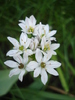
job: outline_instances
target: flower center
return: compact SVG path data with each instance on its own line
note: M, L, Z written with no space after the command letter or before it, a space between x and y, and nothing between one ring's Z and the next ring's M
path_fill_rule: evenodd
M24 66L21 62L20 65L17 67L20 69L24 68Z
M21 46L20 45L19 50L23 51L24 47L25 46Z
M34 28L30 27L28 30L28 32L34 33L32 32L34 32Z
M44 68L45 68L46 64L43 62L41 62L41 67Z
M31 34L27 34L28 38L32 38L34 36Z
M48 42L46 45L45 43L44 50L45 51L50 50L50 46Z

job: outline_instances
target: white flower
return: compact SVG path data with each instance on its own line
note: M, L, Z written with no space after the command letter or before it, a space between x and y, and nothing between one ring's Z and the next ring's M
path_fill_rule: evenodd
M46 54L51 57L52 55L56 55L56 52L53 50L57 50L55 49L59 48L60 44L58 43L53 43L52 45L50 40L46 40L46 39L45 35L42 39L41 44L42 50L41 50L43 54Z
M41 75L41 80L44 85L45 85L48 80L48 78L47 71L50 75L51 74L55 76L58 76L58 72L53 68L57 68L62 65L60 64L62 63L60 63L56 61L50 60L49 62L50 57L49 56L45 56L43 57L41 52L38 48L36 51L36 55L35 56L37 61L38 62L34 61L29 62L29 63L26 68L28 71L34 71L34 77L39 77L37 76Z
M11 68L13 68L10 72L9 77L12 77L14 75L18 75L19 73L19 77L18 77L21 82L23 79L23 77L27 70L28 71L34 71L34 77L39 77L37 76L41 75L41 80L44 85L46 84L48 80L48 76L47 73L51 74L55 76L58 76L58 72L54 69L57 68L62 65L61 64L61 63L57 61L50 60L50 57L51 59L52 55L56 55L55 49L56 51L57 47L58 49L60 45L59 43L53 43L52 45L52 40L56 41L56 39L57 38L53 37L56 33L58 31L54 30L50 31L50 28L48 24L45 25L40 22L40 23L36 25L36 20L34 16L32 14L29 18L27 17L26 16L25 20L19 20L20 23L18 25L22 28L22 32L19 39L19 43L15 38L9 37L7 37L9 41L13 44L13 49L9 50L6 55L15 58L13 59L17 61L8 60L4 62L4 64ZM29 61L30 61L28 64L28 55L29 57ZM23 58L19 55L21 54L23 57ZM34 60L32 59L36 59L36 61L32 61ZM33 53L34 55L32 55ZM31 55L33 56L30 56ZM35 58L34 57L35 55Z
M9 76L10 77L12 77L14 75L18 75L19 73L19 77L18 77L21 82L22 82L24 74L26 73L26 67L25 69L26 65L27 61L28 63L28 59L24 53L23 58L19 55L14 57L13 56L14 60L18 61L17 62L10 60L5 61L4 64L11 68L14 68L10 71Z
M32 14L29 19L27 16L24 22L24 20L20 20L19 26L21 27L23 32L28 34L32 34L35 35L36 33L35 32L35 28L36 20L34 16Z
M32 37L31 42L29 46L31 50L36 50L39 43L38 39L37 38L33 38Z
M44 32L46 39L47 40L53 41L52 40L56 41L56 38L55 37L51 37L56 34L57 31L55 30L49 31L49 25L48 24L44 26L44 30L45 34Z
M51 37L56 34L57 31L55 30L49 31L49 25L47 24L48 25L44 25L40 22L36 27L35 29L36 33L40 39L42 39L44 35L46 38L46 40L51 40L49 41L53 40L56 41L56 38L55 37Z
M8 51L6 55L11 57L12 56L16 56L20 54L25 53L28 55L31 55L32 54L32 50L26 48L30 47L29 46L31 40L28 38L26 34L22 33L21 32L20 39L20 44L15 38L9 37L7 37L8 39L13 45L14 46L13 49Z

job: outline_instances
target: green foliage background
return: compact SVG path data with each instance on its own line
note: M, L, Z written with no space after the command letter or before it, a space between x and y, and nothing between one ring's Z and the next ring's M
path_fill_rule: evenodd
M0 0L0 96L1 96L0 100L21 100L19 99L26 100L68 100L74 100L75 90L75 1L73 0ZM4 65L4 61L5 61L12 58L6 57L6 55L7 51L12 48L12 46L7 39L7 36L11 36L18 39L19 35L20 37L21 30L19 26L18 25L19 20L24 20L26 16L29 17L30 15L34 15L37 20L37 23L41 21L44 24L48 24L53 27L51 28L57 30L57 34L55 35L57 39L57 43L58 41L60 43L60 47L57 51L57 56L53 56L52 59L60 61L62 64L62 66L56 70L59 72L59 77L49 76L49 80L46 86L43 85L40 80L40 77L36 79L33 79L32 77L32 73L31 76L28 72L28 74L24 76L24 80L21 84L20 80L19 82L16 77L14 77L11 79L10 80L8 76L9 72L9 68L8 68ZM58 91L58 87L60 89L64 91L62 94L64 95L60 95L61 93L62 92ZM52 85L54 88L54 89L50 89ZM56 87L57 88L55 91L55 88Z

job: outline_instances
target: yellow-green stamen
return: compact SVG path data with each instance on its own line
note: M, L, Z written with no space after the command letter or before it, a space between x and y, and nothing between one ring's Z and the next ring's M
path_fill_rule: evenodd
M24 66L21 62L20 65L17 67L20 69L24 68Z
M28 30L28 32L34 33L32 32L34 32L34 28L30 27Z
M19 50L23 51L24 47L25 46L21 46L20 45Z
M43 62L41 62L41 67L44 68L45 68L46 64Z
M44 49L44 51L50 50L50 46L47 42L47 44L45 44Z

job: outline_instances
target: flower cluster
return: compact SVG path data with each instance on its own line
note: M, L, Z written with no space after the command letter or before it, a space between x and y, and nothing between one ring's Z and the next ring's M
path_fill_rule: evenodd
M56 41L56 38L52 36L55 35L57 31L55 30L50 31L49 29L49 25L47 24L45 25L40 22L39 24L36 24L36 20L34 16L32 14L29 18L27 17L26 16L25 20L20 20L19 22L19 26L23 29L21 30L22 32L20 36L19 41L19 43L15 38L9 37L6 38L13 44L13 49L9 50L6 55L7 56L13 57L14 61L10 60L5 61L4 64L11 68L14 68L10 71L9 76L10 77L12 77L14 75L19 75L19 77L18 77L21 82L23 79L24 74L27 72L33 71L34 72L33 75L35 77L39 77L37 76L41 75L41 80L44 85L47 83L48 79L48 75L47 75L48 73L54 75L54 76L58 76L58 72L54 69L57 68L62 65L61 64L61 63L57 61L51 60L50 60L52 56L52 55L56 55L55 49L56 51L57 47L58 49L60 45L59 43L52 43L52 41Z

